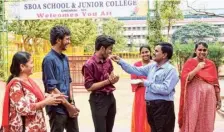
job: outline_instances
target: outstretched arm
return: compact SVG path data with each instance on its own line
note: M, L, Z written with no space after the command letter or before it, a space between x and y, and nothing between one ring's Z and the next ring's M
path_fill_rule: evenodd
M112 56L111 59L116 62L121 66L124 71L130 74L134 74L138 76L147 76L152 65L153 64L144 65L146 66L137 67L133 65L131 65L126 62L118 56Z

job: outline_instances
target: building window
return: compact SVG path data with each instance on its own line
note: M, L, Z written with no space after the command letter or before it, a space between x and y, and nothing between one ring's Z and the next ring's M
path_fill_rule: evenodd
M134 38L132 39L136 39L136 36L135 35L130 37Z
M140 35L137 35L137 39L140 39Z

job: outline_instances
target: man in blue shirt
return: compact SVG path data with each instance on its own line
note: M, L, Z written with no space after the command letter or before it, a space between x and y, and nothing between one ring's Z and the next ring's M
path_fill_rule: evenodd
M50 40L52 47L51 51L46 55L43 61L42 65L42 69L43 75L42 75L45 88L45 91L51 94L63 94L69 97L66 99L64 98L61 104L57 106L47 106L46 108L48 116L49 114L50 122L51 132L64 132L64 128L65 129L69 132L79 132L77 117L79 112L79 110L75 105L72 95L72 90L70 90L71 77L70 76L69 65L67 56L62 53L62 52L66 50L67 45L70 44L70 31L66 27L60 26L56 26L51 29L50 36Z
M171 44L165 42L161 42L155 47L155 51L153 59L155 62L149 64L141 67L136 67L129 64L124 61L124 60L117 56L112 56L111 59L118 63L122 68L125 71L130 74L134 74L140 76L145 76L148 78L145 80L143 80L139 83L143 83L146 88L145 98L147 106L147 113L148 123L150 124L152 132L173 132L174 130L175 123L174 102L173 104L174 99L175 87L179 80L178 74L174 66L170 64L169 60L172 58L173 52L173 48Z

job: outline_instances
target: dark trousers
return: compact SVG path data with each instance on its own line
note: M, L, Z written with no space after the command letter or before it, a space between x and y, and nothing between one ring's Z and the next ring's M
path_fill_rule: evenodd
M79 132L78 121L78 119L76 118L71 118L67 115L63 115L55 112L51 112L49 113L50 123L50 128L51 130L49 131L54 132L64 132L64 128L67 132Z
M154 101L146 102L147 106L146 108L147 110L147 115L148 123L149 123L151 127L151 131L154 132L174 132L175 122L174 104L173 101L157 100Z
M113 129L116 112L116 101L113 94L112 93L108 95L109 94L101 93L92 93L91 92L89 101L90 105L92 114L92 118L94 123L95 128L95 132L112 132L112 128Z

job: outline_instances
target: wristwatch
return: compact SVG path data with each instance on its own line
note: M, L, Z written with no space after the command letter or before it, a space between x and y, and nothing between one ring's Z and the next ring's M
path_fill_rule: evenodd
M69 99L68 103L69 102L71 104L75 105L75 103L74 99Z

